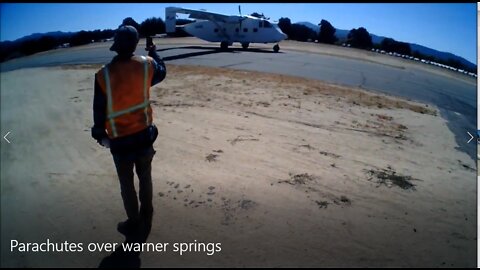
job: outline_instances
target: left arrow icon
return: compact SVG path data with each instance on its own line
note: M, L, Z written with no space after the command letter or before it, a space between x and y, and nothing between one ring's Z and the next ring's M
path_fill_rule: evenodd
M2 137L10 144L10 142L7 138L7 137L11 132L10 131L6 133L5 136Z

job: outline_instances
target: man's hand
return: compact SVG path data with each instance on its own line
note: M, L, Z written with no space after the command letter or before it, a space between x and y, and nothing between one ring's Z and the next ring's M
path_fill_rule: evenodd
M152 45L146 48L147 52L148 50L148 54L150 57L154 57L151 55L156 54L156 45Z
M110 140L107 138L103 138L99 143L103 146L107 148L110 148Z
M152 50L156 50L155 44L153 42L153 38L151 37L146 37L146 45L145 50L149 52L149 54L150 54Z

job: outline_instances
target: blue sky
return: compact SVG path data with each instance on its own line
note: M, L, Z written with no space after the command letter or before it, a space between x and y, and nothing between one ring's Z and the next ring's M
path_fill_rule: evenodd
M177 3L167 4L163 3L141 4L93 4L89 3L81 4L67 4L55 3L53 4L0 4L0 41L13 40L30 34L54 31L72 31L103 29L116 29L125 17L132 17L139 23L145 19L154 16L164 18L164 8L168 6L177 6L195 9L205 9L209 11L227 14L238 14L238 5L241 5L242 14L250 14L254 12L263 13L272 20L276 21L281 17L289 17L292 22L307 21L317 24L323 19L328 20L336 28L349 30L353 28L364 27L371 33L394 38L395 40L420 44L437 50L450 52L463 57L473 63L477 64L477 3L449 4L424 4L412 3L390 4L292 4L288 3L272 4L242 4L205 4L197 3L193 4Z

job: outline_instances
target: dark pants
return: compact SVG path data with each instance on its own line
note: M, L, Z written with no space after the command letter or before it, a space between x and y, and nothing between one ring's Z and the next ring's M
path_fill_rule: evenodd
M115 154L113 157L120 183L121 189L121 194L128 219L132 221L137 221L141 215L147 215L151 214L153 210L152 199L152 191L151 163L156 152L152 146L145 150L136 153L120 154ZM141 205L140 210L134 183L134 174L133 170L134 166L139 180L139 198Z

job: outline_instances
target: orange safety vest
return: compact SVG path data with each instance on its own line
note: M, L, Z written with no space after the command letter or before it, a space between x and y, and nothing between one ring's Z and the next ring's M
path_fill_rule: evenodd
M134 56L126 61L118 61L104 66L96 73L98 82L102 91L107 97L106 127L109 138L112 139L129 135L143 130L152 124L152 110L149 99L150 95L150 87L154 72L152 58L143 56Z

